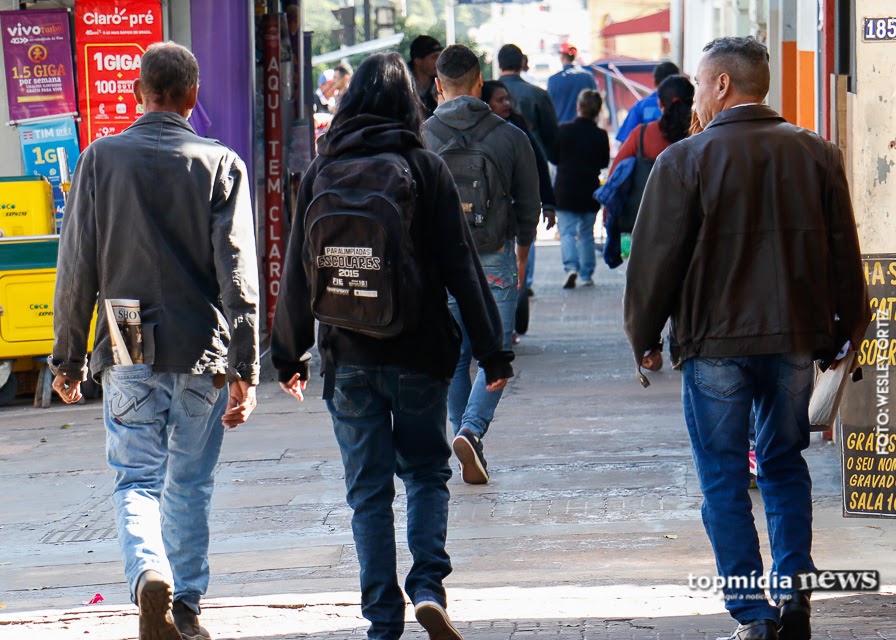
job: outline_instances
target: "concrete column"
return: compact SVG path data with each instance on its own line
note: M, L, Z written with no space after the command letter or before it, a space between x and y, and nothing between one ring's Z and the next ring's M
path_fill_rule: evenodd
M798 0L797 11L797 124L807 129L817 130L817 65L818 35L818 5L817 0Z
M798 106L797 102L798 90L798 78L797 71L798 67L797 44L797 0L780 0L781 54L781 114L789 122L796 124L798 120Z
M782 0L767 0L767 40L766 44L769 51L771 83L767 101L770 107L781 113L783 111L782 100L783 45L782 38Z
M856 0L856 93L850 103L852 123L850 145L851 150L853 199L863 253L867 254L896 252L896 144L896 95L893 90L893 61L896 56L896 41L863 42L863 18L893 16L893 0Z

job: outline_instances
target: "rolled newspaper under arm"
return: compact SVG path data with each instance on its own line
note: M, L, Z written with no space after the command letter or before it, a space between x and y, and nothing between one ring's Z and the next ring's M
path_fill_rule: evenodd
M139 301L130 299L105 299L106 316L112 344L113 360L116 365L143 364L143 352L142 329Z

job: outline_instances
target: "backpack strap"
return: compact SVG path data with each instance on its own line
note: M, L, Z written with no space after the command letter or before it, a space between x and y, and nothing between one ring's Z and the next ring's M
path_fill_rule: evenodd
M644 138L647 126L646 124L641 125L638 147L637 150L637 158L641 159L645 157L643 150L644 144Z

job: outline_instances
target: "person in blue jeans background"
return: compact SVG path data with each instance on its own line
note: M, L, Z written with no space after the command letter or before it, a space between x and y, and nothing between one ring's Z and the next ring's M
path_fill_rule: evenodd
M347 502L352 509L352 531L360 566L361 605L370 640L398 640L405 628L405 600L398 582L393 505L396 475L404 482L407 493L407 541L413 560L404 588L414 607L416 618L433 640L463 640L447 615L447 595L442 582L452 569L446 548L451 450L446 433L448 382L454 373L462 341L447 303L448 293L455 299L489 391L498 392L512 375L512 351L504 350L499 312L489 292L489 284L479 264L454 181L441 157L423 149L420 101L402 58L397 53L373 54L361 64L341 101L328 132L319 142L319 154L303 177L286 258L272 334L272 357L282 388L300 401L309 376L310 350L315 343L311 287L305 268L305 212L315 196L315 183L322 174L337 179L345 162L377 154L398 154L406 161L416 187L416 205L410 217L416 269L421 280L418 321L408 323L393 338L374 337L321 321L318 340L326 401L344 466ZM371 241L366 237L351 241L362 247Z
M211 636L199 623L200 601L209 584L209 516L215 470L225 427L234 427L246 421L255 407L259 373L257 260L249 175L241 158L222 144L196 135L187 120L197 101L199 69L192 52L174 43L157 43L147 48L133 92L145 113L124 132L94 141L83 153L76 169L60 238L54 322L55 341L49 365L56 375L53 386L66 403L77 402L86 372L87 337L95 307L100 309L90 367L94 379L103 378L107 460L115 475L113 500L118 536L132 598L139 608L139 640L204 640ZM142 362L130 365L115 364L103 301L116 298L139 300L142 328ZM159 184L178 186L160 190Z
M487 244L477 245L477 251L491 291L500 312L502 341L504 350L511 350L518 290L526 270L529 254L534 241L541 208L538 171L533 148L526 134L492 111L488 104L481 100L483 83L479 60L475 53L463 45L452 45L443 52L437 64L437 85L445 100L424 125L424 140L427 148L438 152L455 140L474 139L479 146L472 157L486 157L503 192L498 195L482 193L483 200L503 197L505 202L495 204L486 215L493 216L495 237L486 237ZM461 474L464 482L484 485L490 479L482 441L493 419L502 394L500 390L490 390L483 372L479 371L471 382L469 337L474 329L456 308L452 310L465 338L449 391L449 418L454 429L453 449L461 464ZM484 236L472 221L474 241Z
M608 133L596 125L602 105L600 94L591 90L584 90L579 93L577 103L577 118L573 121L560 126L555 153L557 164L557 172L554 189L557 208L556 212L561 245L561 255L566 275L563 288L574 288L579 278L582 286L594 286L593 275L596 265L596 256L593 229L600 204L593 198L593 193L600 185L600 172L610 164Z
M753 38L721 38L708 44L697 71L696 111L704 131L674 144L660 154L651 172L634 229L624 297L625 326L642 385L650 384L640 371L646 350L657 344L666 321L671 317L670 349L674 368L681 368L683 408L703 497L703 520L724 585L725 607L738 624L729 640L810 640L811 632L810 593L799 590L796 574L813 570L811 476L802 452L809 444L808 410L815 358L836 367L850 345L860 345L870 320L870 309L848 184L837 147L813 133L792 125L762 103L771 85L767 49ZM752 410L755 414L757 482L763 501L771 550L771 574L766 577L750 497L749 434ZM754 582L759 578L770 579L769 595Z

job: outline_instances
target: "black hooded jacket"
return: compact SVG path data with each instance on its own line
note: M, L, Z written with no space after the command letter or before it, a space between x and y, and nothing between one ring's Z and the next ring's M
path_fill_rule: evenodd
M397 152L407 159L416 183L417 205L411 228L422 273L423 295L418 302L422 313L419 325L392 339L379 339L325 324L320 325L318 340L322 375L330 374L333 367L346 364L361 366L396 366L448 380L453 376L460 350L460 332L447 306L447 292L456 298L465 324L469 329L473 352L484 369L488 382L512 376L512 351L503 351L500 316L477 256L452 176L439 156L423 149L420 139L398 122L370 115L361 115L348 120L324 136L319 143L319 154L302 180L281 282L272 335L272 359L282 381L287 381L298 372L303 380L308 380L310 356L306 353L314 344L314 317L311 310L310 288L303 265L305 211L312 199L315 179L321 168L345 154L362 155L366 153Z

